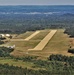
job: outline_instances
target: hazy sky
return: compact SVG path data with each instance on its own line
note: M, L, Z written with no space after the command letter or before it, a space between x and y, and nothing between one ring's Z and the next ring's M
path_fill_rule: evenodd
M0 0L0 5L74 5L74 0Z

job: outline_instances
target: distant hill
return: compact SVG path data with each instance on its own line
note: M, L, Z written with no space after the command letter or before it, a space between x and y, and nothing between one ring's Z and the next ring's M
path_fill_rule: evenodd
M63 16L74 16L74 14L70 13L67 13L63 14Z

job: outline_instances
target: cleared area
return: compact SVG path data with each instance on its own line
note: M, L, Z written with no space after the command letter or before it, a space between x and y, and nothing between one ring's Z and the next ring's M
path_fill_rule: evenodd
M39 43L36 47L32 49L27 49L30 50L41 50L46 46L49 41L57 31L58 30L51 30L51 32Z
M29 40L39 33L41 32L39 31L37 31L25 39L27 42Z
M10 41L3 43L5 44L0 45L1 46L6 46L4 47L8 46L12 46L15 45L15 49L14 50L11 54L14 56L24 57L24 56L28 55L32 56L31 55L35 56L39 56L39 58L44 59L48 57L52 54L61 54L69 56L74 56L73 54L69 53L68 52L69 47L70 49L70 44L72 44L70 41L73 39L71 38L70 40L69 35L65 34L64 33L65 29L55 29L57 30L56 34L52 37L50 41L49 40L45 47L41 50L33 50L29 51L28 49L32 49L36 47L41 41L42 40L49 34L49 31L50 33L52 29L46 29L44 30L40 30L40 33L35 36L28 41L23 40L28 37L34 33L36 31L29 31L25 33L19 35L18 34L16 38L13 38L9 40Z

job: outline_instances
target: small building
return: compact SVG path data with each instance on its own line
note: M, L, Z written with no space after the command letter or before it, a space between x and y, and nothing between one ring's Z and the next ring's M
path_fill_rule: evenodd
M9 34L4 35L7 37L8 37L12 36Z

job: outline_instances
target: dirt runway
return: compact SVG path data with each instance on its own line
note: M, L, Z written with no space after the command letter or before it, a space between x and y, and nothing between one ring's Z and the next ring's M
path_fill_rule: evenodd
M50 39L51 41L51 39L57 31L58 30L51 30L50 34L49 32L48 34L36 47L32 49L27 49L30 50L43 50L43 49L47 44L49 41Z

